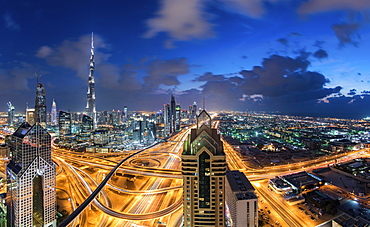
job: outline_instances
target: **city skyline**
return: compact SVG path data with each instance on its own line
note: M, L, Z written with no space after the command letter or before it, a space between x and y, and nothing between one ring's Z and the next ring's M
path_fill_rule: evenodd
M199 0L189 1L177 1L164 0L160 1L121 2L115 1L108 4L97 1L63 2L47 3L22 1L9 3L0 12L2 16L2 41L7 44L0 47L0 77L2 81L0 110L7 111L6 103L11 102L19 112L25 110L27 102L31 105L36 83L34 72L42 76L41 82L45 86L47 107L49 112L53 98L61 110L85 111L91 32L94 32L96 71L96 99L97 111L128 108L132 110L159 110L172 94L184 110L195 101L199 103L202 98L207 98L207 110L274 111L293 113L319 114L337 117L366 117L369 112L369 67L366 63L364 50L369 49L369 24L367 20L370 4L364 0L318 1L314 0L304 1L275 0L246 2L241 0L208 2Z

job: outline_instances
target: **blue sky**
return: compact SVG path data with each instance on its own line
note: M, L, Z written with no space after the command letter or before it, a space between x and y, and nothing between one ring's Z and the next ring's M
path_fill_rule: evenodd
M11 101L18 111L24 111L26 105L33 106L36 85L35 72L41 76L41 81L46 87L49 109L54 98L60 110L83 111L86 105L86 96L91 33L94 32L96 60L96 102L98 111L120 109L127 105L130 110L157 110L170 101L170 94L174 94L176 99L185 109L195 101L199 103L205 97L208 110L277 111L288 113L304 113L325 116L344 116L356 118L370 115L370 67L368 53L370 49L370 33L369 18L370 2L366 0L222 0L155 0L67 1L2 1L0 9L0 81L0 110L6 111L6 102Z

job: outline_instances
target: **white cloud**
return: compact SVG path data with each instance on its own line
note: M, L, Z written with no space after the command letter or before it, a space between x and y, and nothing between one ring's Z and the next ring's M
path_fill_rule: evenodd
M51 54L52 54L53 50L51 47L45 46L41 46L43 47L40 47L35 56L39 58L45 58Z
M215 36L212 29L213 25L207 21L207 15L204 10L205 4L205 0L162 0L161 9L157 13L157 17L148 20L147 23L149 29L143 37L151 38L161 32L167 32L172 39L176 40L180 40L203 39Z
M77 40L68 40L64 41L61 45L57 47L52 49L51 47L45 46L40 47L36 54L36 56L40 58L44 58L50 65L57 66L61 66L77 71L77 76L83 79L86 79L88 75L88 67L90 55L91 37L90 35L86 35L81 37ZM100 36L94 34L95 59L95 63L98 64L107 60L109 56L108 54L105 54L98 51L99 48L105 48L107 45Z

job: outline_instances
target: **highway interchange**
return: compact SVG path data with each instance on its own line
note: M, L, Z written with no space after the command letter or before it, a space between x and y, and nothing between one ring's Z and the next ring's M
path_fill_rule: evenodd
M53 147L53 159L57 166L57 188L66 191L69 195L70 211L77 209L94 191L104 179L108 180L98 195L68 226L178 226L182 226L182 193L181 154L183 141L186 140L190 129L185 129L172 137L169 141L157 144L136 154L137 151L110 154L92 153L81 153L69 151ZM319 224L303 214L298 213L296 208L286 204L281 197L274 195L267 187L268 179L281 175L305 170L307 171L345 160L368 155L368 153L362 150L324 158L274 167L267 167L259 169L253 169L243 162L237 152L227 142L223 141L229 169L234 170L239 170L245 173L254 186L259 197L259 207L265 207L272 211L270 216L282 226L314 226ZM105 179L116 165L117 169L109 179ZM117 166L122 159L128 159L121 165ZM151 163L147 160L156 160ZM140 160L145 160L141 164Z

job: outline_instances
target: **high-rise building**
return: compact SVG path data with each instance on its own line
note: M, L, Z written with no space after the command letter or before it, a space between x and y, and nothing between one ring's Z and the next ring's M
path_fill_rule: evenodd
M51 113L51 120L50 120L52 125L56 125L57 123L57 115L56 104L53 98Z
M93 126L95 130L96 129L97 121L96 115L95 96L95 86L94 71L95 67L94 56L94 44L93 35L92 33L91 46L91 53L89 70L88 83L87 99L86 112L87 115L92 118L93 122Z
M31 125L33 125L35 122L35 109L33 108L28 108L27 106L26 111L26 122L27 122Z
M197 114L197 105L195 101L194 102L192 106L191 117L192 118L194 118L192 119L196 118Z
M15 107L11 104L13 103L9 102L7 103L8 107L8 126L11 127L14 125L14 115Z
M38 122L31 126L25 121L14 133L8 141L12 158L8 164L6 169L7 177L7 214L8 226L16 227L21 226L31 226L56 227L56 185L55 166L51 159L51 135Z
M72 133L72 123L71 114L67 112L63 111L59 111L59 122L58 120L59 126L59 136L63 136L68 135Z
M126 106L124 106L123 111L123 119L124 117L123 121L127 121L128 117L128 107Z
M181 121L181 108L180 104L176 104L175 111L175 129L176 131L180 131Z
M170 132L171 134L175 132L176 128L175 129L176 125L176 104L175 99L173 95L171 95L170 110Z
M182 157L183 191L183 203L184 227L219 226L225 226L225 185L226 157L223 148L223 144L216 129L212 128L211 117L204 109L197 118L197 127L193 129L184 143Z
M229 209L229 212L231 216L231 227L258 227L258 207L257 198L254 188L246 177L242 172L236 170L234 171L228 171L226 174L226 203Z
M83 115L82 120L81 129L82 133L89 133L93 130L94 124L93 119L90 117L86 115Z
M171 131L171 126L170 109L170 105L168 104L164 104L163 114L164 130L164 135L165 137L170 135Z
M42 83L37 83L36 95L35 104L35 112L34 116L35 118L34 122L36 123L40 123L44 126L46 126L46 120L47 116L46 111L46 92L44 87Z

